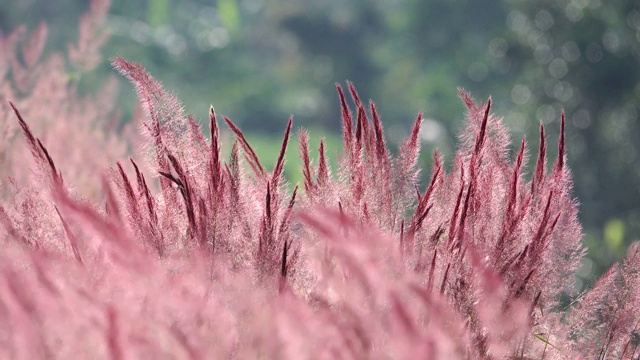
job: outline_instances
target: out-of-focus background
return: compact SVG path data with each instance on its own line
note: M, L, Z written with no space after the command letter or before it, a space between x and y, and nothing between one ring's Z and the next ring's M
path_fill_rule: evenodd
M69 76L83 91L92 91L114 73L107 58L119 56L141 63L183 101L188 112L204 121L210 104L240 125L268 165L273 162L286 121L293 114L296 125L311 129L312 138L324 137L334 153L340 144L338 101L333 83L353 80L363 98L376 100L392 147L407 133L417 112L424 112L427 119L422 133L424 174L430 174L430 153L436 148L451 160L456 135L463 124L464 109L456 94L459 86L481 101L492 95L495 112L503 116L516 142L525 134L534 150L538 144L537 131L540 120L547 125L551 156L555 156L555 147L561 109L565 110L568 121L568 161L573 172L589 256L578 276L586 284L622 254L630 241L640 238L640 13L640 3L633 0L404 0L113 0L105 28L110 37L102 51L103 61L97 69L85 73L70 70ZM5 35L22 23L32 30L43 20L50 24L46 52L66 51L68 42L76 41L78 18L89 6L89 0L7 0L0 2L0 28ZM118 108L124 121L130 120L137 104L132 87L121 79ZM290 179L299 179L293 153L287 171Z

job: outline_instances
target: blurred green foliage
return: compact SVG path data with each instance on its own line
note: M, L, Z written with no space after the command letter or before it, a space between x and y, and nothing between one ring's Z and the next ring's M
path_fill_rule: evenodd
M624 223L618 219L613 219L608 221L605 225L603 233L605 242L610 251L619 254L623 253L623 245L625 229Z
M569 163L574 172L576 197L581 201L581 215L595 267L588 273L597 272L622 253L623 244L640 237L640 123L640 2L627 0L508 0L479 2L470 0L180 0L114 1L108 26L112 39L104 50L105 57L122 56L141 63L183 101L189 111L205 120L209 102L248 132L262 154L275 154L286 120L292 113L297 126L326 128L328 141L333 143L339 128L339 111L333 83L353 80L363 97L376 100L391 142L397 144L408 132L416 113L423 110L428 119L424 133L424 165L429 166L431 151L436 148L448 155L460 126L464 110L455 90L460 85L481 100L493 94L496 113L503 115L515 138L526 135L532 148L536 148L538 122L547 123L552 145L558 132L560 113L564 109L568 120ZM78 16L88 7L87 0L23 0L0 3L0 26L5 33L22 22L33 26L43 19L51 24L49 49L61 49L73 39ZM135 104L129 84L123 86L121 102L126 114L132 114ZM112 72L106 61L97 74L82 79L92 82ZM295 170L295 156L287 156Z
M147 14L147 23L152 27L158 27L166 23L170 20L170 0L150 0L149 2Z

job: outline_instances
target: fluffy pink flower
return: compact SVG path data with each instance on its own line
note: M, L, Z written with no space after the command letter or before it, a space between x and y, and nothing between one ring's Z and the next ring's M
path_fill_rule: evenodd
M112 64L135 84L147 118L141 123L146 158L118 160L96 186L104 192L104 203L79 198L69 185L73 178L41 137L46 131L30 127L30 116L21 112L25 104L10 104L32 155L35 178L16 194L0 204L0 322L10 325L0 328L0 358L85 358L417 358L442 359L637 358L640 287L638 245L633 245L625 262L611 270L591 291L578 298L567 312L559 307L559 297L572 288L572 276L584 253L565 155L564 114L555 165L547 172L546 139L541 125L539 152L532 180L526 181L522 169L527 155L525 138L512 159L507 131L491 110L491 100L478 104L462 91L461 96L468 109L468 122L450 172L446 170L439 154L435 154L431 180L422 192L417 185L421 114L395 157L386 145L382 122L372 101L365 106L352 84L347 84L355 109L354 114L340 85L344 145L337 170L330 170L322 142L317 167L310 160L307 132L299 132L299 149L303 165L304 190L289 192L283 170L293 124L289 119L275 167L266 170L242 132L229 118L223 118L235 137L229 160L222 160L217 114L211 107L208 140L194 118L184 113L181 103L138 65L116 58ZM151 177L140 168L154 169Z

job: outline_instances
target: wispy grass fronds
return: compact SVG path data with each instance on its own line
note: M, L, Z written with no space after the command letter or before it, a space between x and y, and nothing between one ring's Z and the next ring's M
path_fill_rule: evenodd
M337 84L342 121L343 145L337 169L330 169L323 140L319 144L317 165L311 162L308 132L300 130L298 148L302 163L303 184L290 192L284 174L285 156L293 128L293 119L288 120L274 168L269 173L239 127L223 117L234 138L228 160L221 157L221 132L213 106L209 112L209 140L204 135L197 120L183 112L182 105L139 65L115 58L112 64L135 84L147 117L141 128L148 157L126 163L121 159L101 178L102 200L81 199L61 176L66 171L48 149L51 139L41 142L13 102L12 107L35 162L37 176L29 183L9 182L15 193L0 205L0 322L9 325L0 329L0 357L7 358L294 358L560 359L573 358L628 359L637 358L640 304L640 250L633 244L625 261L608 272L593 289L578 297L566 312L559 308L560 297L571 292L573 275L584 253L566 158L565 116L561 115L558 157L553 168L547 171L547 142L542 124L535 171L529 181L524 174L528 141L523 138L513 157L507 130L491 110L491 100L478 103L462 90L468 121L450 170L445 169L442 157L435 152L430 181L421 189L418 182L422 114L418 114L396 157L385 139L383 121L372 101L365 105L352 83L347 85L351 100Z

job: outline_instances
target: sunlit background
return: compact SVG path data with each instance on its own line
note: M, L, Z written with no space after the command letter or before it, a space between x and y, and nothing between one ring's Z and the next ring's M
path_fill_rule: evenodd
M537 129L540 121L547 125L550 142L554 147L562 109L568 118L568 154L591 260L586 261L580 274L584 284L624 253L627 243L640 237L640 127L637 120L640 104L640 2L628 0L526 0L480 1L468 0L155 0L139 1L113 0L105 31L111 36L103 51L103 64L96 70L71 76L83 90L90 91L115 73L109 66L108 57L120 56L142 64L185 104L187 111L204 121L210 104L242 126L267 165L274 160L285 123L292 114L296 125L312 129L312 139L324 136L334 153L339 147L339 111L334 82L354 81L363 98L375 99L392 145L406 135L417 112L424 112L427 119L422 133L424 174L430 172L430 153L436 148L451 160L455 137L463 123L464 109L457 96L457 86L467 90L480 101L492 95L496 112L504 117L516 141L525 134L534 150L537 145ZM88 0L17 0L0 2L0 28L6 34L21 23L33 28L44 19L50 27L47 51L62 51L76 38L78 18L88 7ZM119 108L123 113L123 121L129 121L137 105L132 87L122 80ZM297 182L295 151L291 152L287 171L290 178Z

